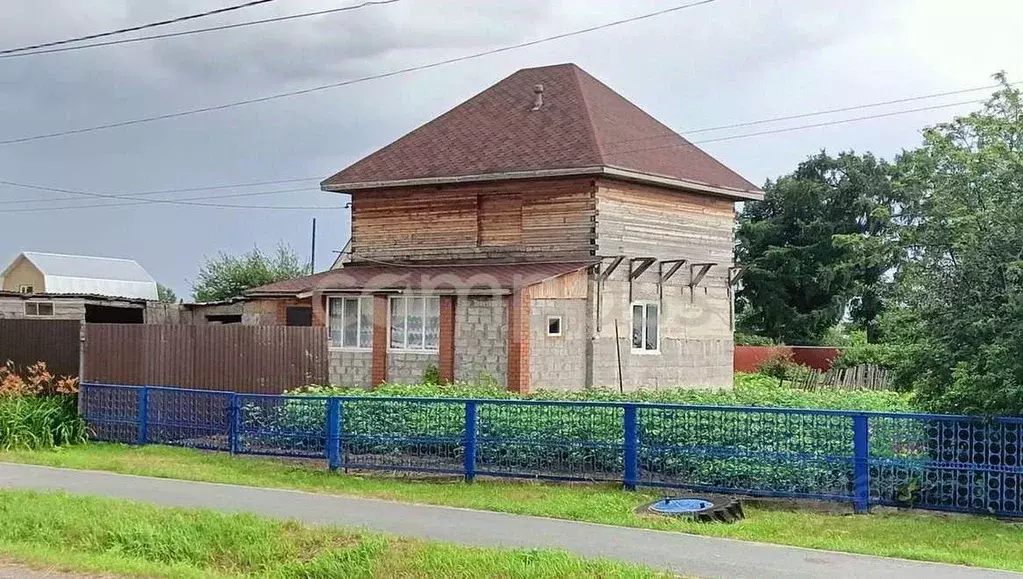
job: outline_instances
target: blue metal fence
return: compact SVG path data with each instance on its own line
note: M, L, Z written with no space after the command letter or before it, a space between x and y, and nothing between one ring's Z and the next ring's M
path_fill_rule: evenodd
M873 505L892 505L1023 517L1023 419L821 410L695 406L645 403L359 397L274 396L168 388L83 384L81 394L82 410L95 439L136 444L162 444L249 454L326 459L330 468L396 470L458 474L468 480L483 476L622 482L627 488L654 486L751 495L847 501L861 512Z

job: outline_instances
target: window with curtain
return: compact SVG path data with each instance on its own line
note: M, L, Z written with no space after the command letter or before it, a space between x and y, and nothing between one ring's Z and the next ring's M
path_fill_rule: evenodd
M437 351L439 342L439 319L440 301L438 297L413 296L390 298L390 320L389 324L390 334L389 344L391 350Z
M372 298L346 297L328 299L329 337L330 345L334 347L360 349L368 349L372 347Z
M655 303L633 303L632 308L632 352L659 352L659 306Z

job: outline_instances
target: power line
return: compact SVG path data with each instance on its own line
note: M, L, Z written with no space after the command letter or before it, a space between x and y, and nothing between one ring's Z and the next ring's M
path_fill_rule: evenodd
M0 59L48 54L130 43L198 34L209 32L227 30L256 25L279 22L355 10L369 6L391 4L401 0L377 0L375 1L368 1L355 5L263 19L183 31L151 35L133 38L93 43L82 45L8 54L0 53Z
M693 147L700 144L754 137L861 121L905 114L979 103L984 102L972 100L890 112L786 128L748 133L699 141L623 151L618 154L680 147ZM161 202L171 204L193 205L207 207L258 209L340 209L344 207L289 207L255 206L191 203L192 199L168 200L139 199L135 197L107 195L83 192L76 192L80 195L95 196L122 200L127 199L128 203L113 203L79 206L46 207L0 211L0 213L16 213L96 207L113 207ZM70 190L0 181L1 184L51 191L71 192ZM252 195L252 192L225 196L230 197ZM200 197L195 199L207 199L219 197Z
M796 131L848 123L895 116L899 115L947 108L972 104L981 104L985 101L970 100L944 104L889 112L811 124L728 136L684 143L675 143L668 145L620 151L613 154L622 154L683 147L725 141Z
M296 210L327 209L340 209L344 207L326 206L276 206L203 203L185 199L181 200L149 199L141 197L125 195L116 195L36 185L0 180L0 185L47 191L66 193L87 197L106 199L136 201L128 204L147 204L151 203L213 208L252 209L292 209ZM2 212L7 213L33 212L43 210L66 209L93 207L104 207L124 205L126 203L116 203L87 206L76 206L55 208L53 207L22 209L18 209ZM235 194L224 197L234 197L239 195Z
M225 7L200 13L187 15L165 20L124 28L82 36L15 48L0 50L0 55L16 53L50 47L63 45L117 35L152 28L198 19L269 3L276 0L252 0L244 3Z
M17 138L0 141L0 145L14 144L92 132L189 116L260 103L332 89L439 67L563 39L642 20L648 19L682 10L712 3L718 0L701 0L670 8L582 29L476 53L373 75L260 97L193 109L76 129Z
M278 184L292 183L308 181L320 181L322 177L309 177L303 178L276 180L223 185L155 190L126 194L135 197L186 192L205 191L251 187ZM43 199L34 198L30 199L21 199L3 200L3 204L14 203L41 203L79 199L78 195ZM249 193L254 196L261 193ZM222 196L208 198L225 198Z
M689 129L672 133L604 142L603 144L614 144L650 140L680 135L684 136L708 132L746 127L827 115L836 113L853 111L931 99L999 88L1002 85L986 85L975 87L920 95L870 103L789 115L696 129ZM1023 81L1009 84L1011 85L1023 84ZM948 106L954 106L961 103L953 103Z

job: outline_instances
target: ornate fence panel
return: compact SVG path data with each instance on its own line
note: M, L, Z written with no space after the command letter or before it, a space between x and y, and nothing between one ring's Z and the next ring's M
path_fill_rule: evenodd
M94 439L139 444L156 443L248 454L325 459L331 469L406 471L458 474L469 480L479 476L622 482L629 489L641 486L680 488L755 496L794 497L849 502L860 512L872 505L891 505L1023 517L1023 419L793 409L692 406L640 403L361 397L281 396L169 388L83 384L80 403Z

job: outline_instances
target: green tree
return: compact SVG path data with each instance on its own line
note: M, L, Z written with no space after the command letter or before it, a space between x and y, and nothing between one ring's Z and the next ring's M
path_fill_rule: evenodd
M177 297L174 291L170 287L157 283L158 297L158 301L162 303L177 303Z
M198 276L193 285L193 298L199 302L217 301L239 296L247 289L305 275L308 269L302 266L298 257L292 249L282 243L272 255L263 254L256 246L252 251L239 256L234 256L222 253L211 259L207 259L200 268Z
M1023 414L1023 277L1023 109L1020 92L1009 85L1003 75L996 76L1002 86L981 110L925 130L923 146L900 157L898 186L919 196L920 202L910 207L912 222L903 235L909 260L898 276L897 308L886 319L904 357L899 372L900 383L914 387L919 397L938 411Z
M801 163L795 171L765 185L765 200L746 203L738 219L736 262L746 268L737 297L738 326L742 331L767 337L787 344L818 344L847 313L856 328L864 329L876 339L878 317L882 309L884 285L899 260L897 211L904 204L891 190L891 165L869 154L859 155L849 152L833 157L823 152Z

